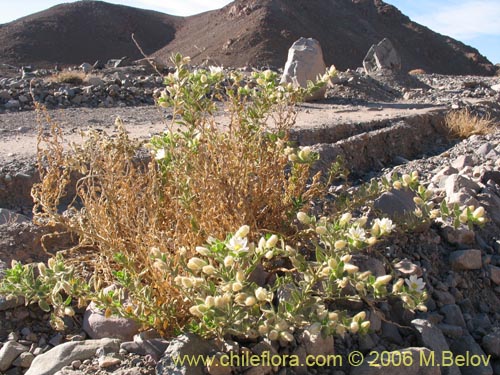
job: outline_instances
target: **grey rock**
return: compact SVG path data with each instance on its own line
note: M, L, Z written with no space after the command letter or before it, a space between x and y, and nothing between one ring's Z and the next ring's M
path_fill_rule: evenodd
M376 277L385 275L386 273L384 263L377 259L363 254L354 254L352 258L351 263L359 267L360 271L362 272L366 271L370 271Z
M86 74L90 73L93 69L93 66L90 64L85 62L80 65L80 69Z
M427 320L421 319L415 319L410 323L416 328L419 333L419 343L424 346L434 351L436 363L442 363L442 354L450 349L448 344L441 330ZM453 365L453 366L443 368L443 375L460 375L460 371L457 366Z
M445 315L444 322L448 324L455 325L465 328L466 324L463 316L459 306L455 304L449 304L451 305L446 305L441 308L440 311Z
M392 43L388 38L385 38L376 45L372 45L368 52L363 61L363 67L367 74L373 73L377 71L386 69L393 71L399 71L401 68L401 59L398 53L395 49Z
M100 86L104 85L105 82L100 78L96 76L92 76L87 79L87 83L92 86Z
M485 208L487 215L488 219L495 223L498 226L500 226L500 197L493 191L488 188L484 188L482 193L477 196L480 203Z
M500 358L500 330L497 329L483 337L482 342L482 346L486 352L487 353L492 355L496 357L496 358Z
M7 101L11 99L11 94L6 90L0 90L0 99L7 100Z
M321 46L317 40L310 38L301 38L295 41L288 51L288 57L286 62L281 80L282 83L291 83L297 87L307 87L307 81L315 81L318 75L323 75L326 70ZM326 86L307 98L305 100L316 100L324 98L326 91Z
M393 219L398 219L403 218L414 211L417 208L413 200L415 194L409 190L400 190L395 189L384 193L374 201L374 208Z
M479 358L486 359L487 357L483 350L481 348L476 342L473 337L466 333L464 336L451 342L450 346L455 358L459 355L468 357L477 356L474 358ZM491 364L483 365L482 363L478 365L464 366L460 367L461 375L493 375Z
M386 322L382 322L382 328L381 337L388 340L393 343L400 345L403 345L404 341L396 325Z
M93 357L98 349L102 348L106 351L112 352L116 352L119 350L120 340L105 338L100 340L92 340L67 342L57 346L50 350L36 357L31 366L25 375L51 375L65 367L71 365L72 362L76 360L84 360Z
M143 356L147 355L151 355L157 361L163 354L169 345L169 342L163 339L159 338L155 338L155 339L125 342L121 344L120 348L125 350L129 353L133 353L138 354Z
M475 243L475 235L474 231L464 228L458 228L456 229L450 226L444 226L441 230L442 235L449 243L459 245L471 245Z
M20 106L20 102L17 100L11 99L4 105L6 109L18 109Z
M437 325L438 327L445 336L452 338L458 338L462 336L464 332L463 328L459 326L441 323Z
M500 267L489 265L488 267L488 271L490 278L496 285L500 285Z
M469 155L461 155L451 163L451 167L461 170L465 167L468 166L472 166L475 164L475 160Z
M121 359L111 356L105 356L107 355L99 357L98 362L99 367L102 368L106 368L119 365L120 363L121 365Z
M13 363L20 354L28 351L29 347L24 346L14 341L9 341L4 344L0 350L0 372L5 372Z
M334 339L332 335L327 336L323 337L321 333L313 334L306 330L300 336L300 341L305 348L307 354L311 356L326 356L334 353Z
M450 166L447 166L441 169L432 177L431 182L438 186L440 188L444 188L445 186L446 179L451 175L459 173L457 169Z
M452 269L457 270L474 270L481 269L482 265L481 250L475 249L468 250L461 250L455 251L451 253L449 259Z
M418 347L411 347L384 354L389 358L399 358L401 352L401 358L404 358L402 353L410 352L411 356L411 365L402 367L401 365L397 366L388 363L388 366L384 366L380 365L380 359L377 367L377 364L376 360L378 356L373 355L366 358L360 366L351 368L350 375L400 375L404 373L406 375L440 375L441 373L440 367L436 366L425 366L425 362L421 359L431 358L432 353L428 348Z
M30 367L35 357L32 353L28 352L24 352L19 355L19 356L13 363L13 365L17 367L28 368Z
M7 299L6 296L0 295L0 311L3 311L13 309L20 306L24 305L25 300L21 297L11 299Z
M216 352L217 348L214 344L195 335L190 333L186 333L173 339L162 357L156 367L156 375L200 375L204 374L204 368L202 365L194 366L190 366L186 364L183 366L175 364L173 358L177 358L187 356L207 355L212 352Z
M469 178L458 174L454 174L449 176L446 180L444 188L445 188L446 194L449 198L453 193L456 193L465 188L465 191L469 191L471 195L480 191L480 186Z
M109 338L116 338L125 341L132 341L134 335L138 333L140 326L138 323L131 319L115 316L107 318L102 310L98 309L96 305L92 302L86 309L83 320L83 329L92 339Z
M479 206L479 203L476 198L471 195L469 191L465 189L461 189L461 190L448 196L447 197L446 202L450 205L458 204L461 207L465 206L469 206L471 205L477 207Z
M400 275L404 277L408 277L412 275L415 275L419 277L422 276L423 272L420 266L417 265L413 263L408 259L404 259L394 265L394 268L396 272Z

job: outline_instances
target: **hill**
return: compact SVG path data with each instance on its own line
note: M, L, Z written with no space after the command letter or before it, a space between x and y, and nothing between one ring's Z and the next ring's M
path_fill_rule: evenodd
M174 50L190 56L196 64L206 61L232 66L254 65L259 66L268 65L280 67L285 63L288 49L300 36L312 37L320 41L327 64L334 64L341 70L359 67L370 46L388 36L401 55L404 70L420 68L430 72L446 74L470 74L491 75L494 71L493 65L475 49L449 37L441 35L412 21L395 7L378 0L237 0L223 8L187 18L185 23L179 29L174 40L154 54L158 60L166 60Z
M147 53L151 53L166 45L174 38L176 29L183 22L183 18L171 16L157 12L96 1L80 1L78 2L59 5L0 26L0 62L17 65L26 64L33 64L37 66L52 66L56 63L63 64L79 64L85 61L92 63L97 60L104 60L126 56L137 59L142 57L131 39L131 34L135 33L137 39Z
M166 63L173 52L179 52L191 56L194 63L208 63L236 67L248 65L282 67L286 60L288 48L300 37L312 37L320 41L327 64L333 64L342 70L359 67L370 46L386 37L390 38L402 57L403 70L422 69L429 73L464 75L493 75L496 68L475 49L449 37L437 33L412 21L395 7L378 0L237 0L220 9L188 17L177 17L155 12L97 1L84 0L75 3L63 4L0 26L0 63L51 66L55 64L76 64L126 56L136 59L142 58L129 36L134 33L145 51L161 62Z

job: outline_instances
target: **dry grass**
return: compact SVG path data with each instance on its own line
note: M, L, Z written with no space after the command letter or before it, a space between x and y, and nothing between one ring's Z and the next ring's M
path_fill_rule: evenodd
M413 69L408 72L409 75L417 75L426 74L425 70L421 69Z
M472 113L467 109L464 110L452 111L447 114L445 118L445 125L451 137L456 138L465 138L477 134L482 135L490 133L499 125L491 119L489 115L482 117Z
M84 72L80 71L72 71L67 70L60 72L48 78L49 81L52 81L62 83L66 83L75 85L79 85L85 82L87 76Z

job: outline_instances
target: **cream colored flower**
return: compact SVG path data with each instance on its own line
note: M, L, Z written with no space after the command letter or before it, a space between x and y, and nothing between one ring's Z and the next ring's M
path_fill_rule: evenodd
M248 252L249 248L247 242L247 238L243 238L239 236L235 235L230 239L230 240L227 246L230 250L235 252L237 254L243 254Z
M308 215L306 213L302 212L298 212L297 214L297 218L300 222L304 224L308 224L310 223L310 219Z
M207 265L203 267L202 268L202 272L206 274L207 275L213 275L216 271L215 267L211 265Z
M266 248L271 248L275 247L278 242L279 239L277 235L272 235L266 242Z
M154 152L155 160L159 161L165 159L166 155L166 152L164 148L162 148L155 151Z
M255 291L255 295L258 301L262 301L261 302L270 300L269 299L269 296L267 290L261 287L258 287Z
M235 234L234 237L245 238L248 234L250 230L249 226L248 225L244 225L240 227Z
M346 247L347 243L346 241L342 240L337 240L334 244L334 246L336 250L340 250Z
M224 263L225 267L231 267L234 263L234 257L230 255L229 255L224 258Z
M359 323L355 321L352 321L350 325L350 331L354 334L356 334L358 332L359 328Z
M379 231L379 235L381 235L390 234L396 227L390 219L386 218L378 219L378 218L373 221L373 225L377 226Z
M412 291L421 292L424 290L425 286L425 282L420 278L419 278L415 275L411 275L409 279L405 280L405 281L407 285Z
M348 237L355 241L357 241L364 242L366 239L365 231L363 228L357 227L351 227L348 232Z

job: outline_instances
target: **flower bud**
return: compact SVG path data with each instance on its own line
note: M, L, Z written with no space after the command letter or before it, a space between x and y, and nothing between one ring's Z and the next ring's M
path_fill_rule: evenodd
M398 293L401 289L404 283L404 279L400 278L399 278L396 283L395 282L392 289L392 293Z
M189 308L189 311L192 315L200 318L203 317L203 314L200 309L198 305L196 305Z
M344 213L341 217L339 223L341 226L345 225L352 219L352 215L349 213Z
M322 235L326 235L328 232L326 227L324 226L317 226L315 230L317 234Z
M207 265L202 268L202 272L206 274L207 275L213 275L216 271L215 267L211 265Z
M424 205L424 201L419 197L414 197L413 200L416 205L420 206Z
M187 266L189 269L195 272L197 272L203 267L207 265L207 263L203 260L199 258L195 257L193 257L188 261Z
M336 250L340 250L346 247L347 243L346 241L342 240L337 240L334 245L334 246Z
M353 321L360 322L358 321L362 321L366 319L366 312L364 311L362 311L360 312L353 317Z
M308 215L306 213L302 212L298 212L297 214L297 218L300 222L304 224L308 224L310 223L310 219Z
M383 275L385 276L381 276L377 277L373 285L376 288L387 284L391 281L392 277L391 275Z
M75 312L73 308L69 306L66 306L64 309L64 315L69 316L71 317L75 315Z
M235 237L244 238L248 235L250 229L248 225L242 225L235 234Z
M266 252L264 256L265 258L269 260L273 258L274 254L275 253L271 250L270 250Z
M276 330L271 330L269 333L268 338L272 341L274 341L278 339L279 337L279 332Z
M245 279L245 275L243 271L242 270L238 270L235 277L236 281L241 282L239 283L243 283Z
M336 268L338 264L336 260L333 258L329 258L331 259L328 259L327 263L330 268L334 269Z
M400 181L397 181L393 182L393 188L397 190L400 190L402 187L402 183Z
M279 239L277 235L272 235L266 242L266 248L271 248L275 247Z
M284 331L280 333L282 339L287 342L292 342L294 341L294 337L291 333L287 331Z
M370 321L365 321L361 323L361 328L364 332L365 331L369 329L371 324Z
M352 260L352 256L351 254L348 254L344 255L340 258L342 262L346 263L350 262L351 258Z
M229 255L224 258L224 263L225 267L231 267L234 263L234 257L230 255Z
M47 270L47 269L44 263L43 262L39 262L37 266L38 266L38 270L40 275L42 276L46 276Z
M404 174L402 177L403 184L406 186L410 184L411 182L411 176L407 174Z
M207 307L211 308L211 307L215 306L215 298L212 296L207 296L204 303Z
M345 270L348 274L352 274L355 273L359 271L359 267L356 266L349 263L345 263L347 264L344 264L344 272Z
M249 307L250 307L256 304L256 302L257 302L255 297L250 296L245 299L245 305Z
M242 290L243 288L243 287L242 283L238 282L236 282L232 284L231 288L233 292L238 292Z
M159 249L156 247L152 247L151 249L150 247L150 252L149 252L151 257L154 258L159 258L161 257L161 253Z
M359 325L358 322L354 321L352 323L351 321L350 327L350 331L354 334L356 334L357 333L359 329Z
M268 300L268 294L266 290L267 289L261 288L263 287L258 287L255 291L255 295L258 301L264 301Z
M483 217L485 213L485 211L484 207L481 206L477 208L473 211L473 217L477 219Z
M210 253L209 249L205 248L207 247L197 246L195 249L197 253L203 256L208 256Z

